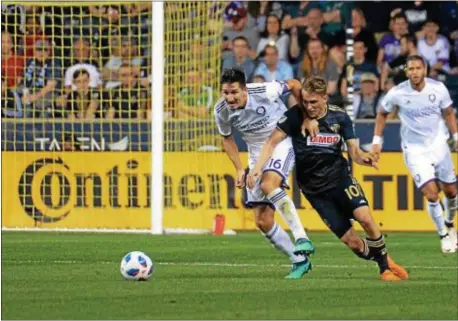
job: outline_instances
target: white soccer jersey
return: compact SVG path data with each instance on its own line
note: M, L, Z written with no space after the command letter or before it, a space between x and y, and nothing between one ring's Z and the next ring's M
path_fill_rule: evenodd
M231 109L222 97L215 106L215 118L220 134L224 136L228 136L232 134L232 128L236 129L241 135L248 147L249 154L251 160L257 159L265 141L269 138L276 126L278 121L287 109L283 102L281 101L280 96L288 92L289 90L285 82L270 82L266 83L253 83L247 84L248 99L245 108L241 109Z
M452 105L452 101L449 92L443 83L429 78L425 78L425 86L421 92L414 90L411 86L409 80L405 81L394 87L389 91L382 101L382 107L386 112L390 112L397 106L399 109L399 115L401 122L401 132L402 146L404 151L424 150L433 149L434 144L445 142L449 137L449 133L444 121L442 114L442 110Z

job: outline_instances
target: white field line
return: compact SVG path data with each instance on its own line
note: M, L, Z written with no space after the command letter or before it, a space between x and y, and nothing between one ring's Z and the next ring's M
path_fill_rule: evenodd
M290 265L284 264L264 264L224 263L202 262L155 262L156 265L173 266L193 266L226 267L234 267L238 268L249 267L290 267ZM41 260L2 260L1 263L32 264L42 264L46 263L53 264L84 264L89 262L70 260L55 260L51 261ZM344 269L350 269L373 268L373 266L367 265L325 265L313 265L317 268ZM458 270L458 266L420 266L405 266L405 268L416 269L441 270ZM118 262L106 261L100 261L99 264L115 264Z

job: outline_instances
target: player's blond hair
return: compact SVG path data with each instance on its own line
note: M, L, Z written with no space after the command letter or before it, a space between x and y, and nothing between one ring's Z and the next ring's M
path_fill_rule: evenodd
M322 95L326 95L327 91L327 85L325 80L321 77L314 76L314 77L309 78L304 81L301 89L309 93L314 93Z

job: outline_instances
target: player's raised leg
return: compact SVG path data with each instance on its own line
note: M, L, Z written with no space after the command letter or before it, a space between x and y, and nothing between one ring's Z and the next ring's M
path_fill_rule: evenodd
M288 137L276 147L271 158L267 163L263 171L260 183L260 188L269 201L273 204L284 220L288 225L294 237L296 244L294 252L297 254L303 254L307 255L315 252L315 247L309 239L301 222L293 201L285 192L284 187L287 187L286 180L294 165L294 153L291 141Z
M274 209L265 203L261 205L256 205L254 208L255 221L256 225L264 235L266 239L270 241L272 245L290 258L293 264L292 270L287 276L286 278L294 279L298 279L311 270L311 263L306 256L293 254L294 249L294 245L290 237L286 232L274 219Z
M379 266L382 277L383 279L383 274L388 268L397 276L401 279L405 280L409 278L408 272L403 267L398 264L388 255L384 238L378 226L371 215L370 210L368 206L363 206L354 210L353 214L356 220L358 221L365 231L367 235L365 242L365 246L364 250L369 254L369 257L374 259Z
M374 260L378 263L380 270L380 276L382 280L387 281L399 281L402 279L393 272L389 267L386 259L384 264L379 263L382 262L374 256L373 250L374 248L369 245L369 240L360 238L359 236L353 228L351 228L339 239L346 245L359 257L366 260Z

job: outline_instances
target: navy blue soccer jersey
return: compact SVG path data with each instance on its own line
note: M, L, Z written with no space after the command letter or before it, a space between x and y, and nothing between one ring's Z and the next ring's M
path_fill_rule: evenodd
M302 107L297 105L285 112L283 117L278 122L277 127L292 138L293 145L296 159L296 173L298 182L303 194L314 195L322 193L337 186L342 178L349 175L349 165L347 161L343 156L342 149L343 140L347 140L356 138L353 127L352 121L344 110L336 106L328 105L326 115L318 120L320 133L313 138L306 133L303 136L302 129L302 125L304 118Z

